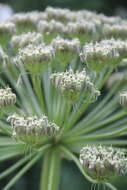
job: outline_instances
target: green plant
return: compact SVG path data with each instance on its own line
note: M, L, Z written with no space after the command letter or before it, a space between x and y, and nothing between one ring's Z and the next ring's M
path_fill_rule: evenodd
M10 19L9 23L4 23L0 28L0 33L2 37L0 39L1 47L0 51L1 71L0 85L1 83L0 96L1 119L0 122L0 161L4 161L16 157L21 157L20 160L0 174L0 180L7 176L19 168L19 170L9 183L4 188L4 190L10 189L17 181L21 177L39 160L43 158L42 169L42 174L40 180L40 190L55 190L59 189L59 184L61 161L63 159L73 160L86 179L95 184L99 183L104 184L112 190L117 190L114 186L109 183L111 177L122 175L126 174L126 149L121 149L126 146L127 142L125 138L127 127L126 109L124 112L119 103L119 91L126 90L125 77L126 73L122 73L122 76L119 81L117 76L113 84L107 85L109 89L105 88L108 80L110 82L109 78L116 69L122 68L126 69L126 66L121 66L121 60L126 58L127 49L125 32L121 29L111 33L110 39L105 39L105 24L111 26L117 24L127 22L115 17L108 17L87 11L83 11L73 12L67 9L59 9L47 8L45 12L36 12L16 14ZM120 95L120 103L126 108L126 92L124 95ZM109 158L104 155L109 153ZM119 35L119 39L115 38ZM17 103L15 100L17 95Z

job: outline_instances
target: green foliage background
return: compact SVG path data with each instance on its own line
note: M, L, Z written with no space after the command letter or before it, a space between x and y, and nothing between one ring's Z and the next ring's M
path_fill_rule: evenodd
M123 0L1 0L1 2L6 2L11 4L15 10L16 11L23 11L38 10L42 10L46 8L48 6L60 7L64 7L72 9L84 9L97 10L98 12L102 12L108 15L110 15L114 14L114 10L118 7L127 7L127 1Z

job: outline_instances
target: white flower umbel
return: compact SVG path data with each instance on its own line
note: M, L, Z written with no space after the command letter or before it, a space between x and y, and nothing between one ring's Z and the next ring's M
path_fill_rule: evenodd
M25 33L18 35L14 35L11 39L10 44L13 46L11 47L17 48L21 48L29 44L38 44L42 43L42 34L35 32L27 32L29 33Z
M80 21L74 22L68 22L66 26L66 30L65 28L66 33L73 34L95 34L96 30L97 30L96 25L94 22L90 21L78 20Z
M11 35L16 33L16 25L13 23L8 21L6 22L0 22L0 34L11 34Z
M53 59L55 55L54 50L52 46L47 46L43 44L36 45L32 44L31 44L27 46L22 49L19 50L19 59L23 62L21 63L26 64L33 63L33 64L45 62L51 62Z
M100 63L98 62L102 62L102 63L106 61L109 61L115 57L115 58L119 56L118 52L116 51L114 47L113 48L110 44L106 44L101 42L93 42L89 43L85 45L84 44L83 51L80 55L81 55L81 59L85 60L87 62L95 62L93 61Z
M113 25L109 24L106 24L104 25L102 31L103 29L103 32L104 36L109 37L116 37L120 38L118 37L125 38L127 37L127 21L126 23L112 24Z
M21 12L23 13L18 13L13 15L13 16L9 19L17 25L26 25L26 26L30 24L31 24L31 19L29 15L29 13L25 13Z
M69 9L63 9L59 8L47 7L46 10L45 10L48 16L48 18L51 18L52 20L52 18L60 20L62 20L62 21L67 19L67 15L71 12Z
M49 21L44 20L40 20L37 25L37 30L43 34L47 33L45 34L56 33L64 33L65 29L65 25L62 23L58 21L53 20Z
M13 114L14 115L10 115L7 119L8 122L10 122L13 130L13 132L12 134L16 139L26 143L38 143L42 141L44 135L51 136L53 137L58 133L59 129L59 128L55 123L49 122L48 118L44 115L43 115L40 117L34 116L28 117L24 117Z
M56 36L56 38L52 40L51 44L54 48L56 51L67 52L71 52L78 53L80 50L80 42L78 38L73 38L72 40L66 39L63 38L58 36L57 38Z
M33 12L28 12L27 14L30 22L35 25L41 20L47 20L48 19L47 14L48 13L36 11L31 11Z
M69 71L59 73L55 73L50 76L50 78L54 86L59 90L63 97L64 97L69 101L73 103L77 101L78 101L82 91L85 91L86 93L90 97L92 97L92 101L95 101L100 94L101 93L97 90L95 88L93 84L90 80L89 75L88 77L85 70L84 70L80 72L78 71L77 70L75 74L71 68Z
M105 182L111 178L112 177L117 176L121 176L126 174L127 170L127 159L125 154L122 150L110 147L98 146L86 146L81 149L80 157L80 161L83 167L86 172L91 178L96 180L99 182Z
M110 65L110 63L115 66L116 65L118 64L118 59L119 61L120 57L125 56L127 52L127 41L125 40L119 40L121 39L116 40L112 38L112 39L103 40L99 42L93 42L87 43L87 44L83 46L83 49L81 53L80 52L81 61L85 62L89 64L91 64L96 67L100 66L101 69L101 65L103 68L105 63Z
M16 95L13 93L12 92L10 88L8 87L4 89L0 89L0 108L6 107L7 106L12 105L16 103Z

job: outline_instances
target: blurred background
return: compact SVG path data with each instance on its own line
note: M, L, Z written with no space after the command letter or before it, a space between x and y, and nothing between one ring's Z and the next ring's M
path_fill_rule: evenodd
M103 13L110 16L113 15L118 15L122 17L123 18L127 18L127 1L123 0L0 0L0 3L3 3L12 7L12 9L8 9L8 13L7 17L12 14L13 9L13 12L30 11L35 10L43 10L48 6L67 8L74 10L85 9L96 11L99 13ZM98 190L98 187L91 187L91 184L85 180L76 167L72 162L64 161L62 163L62 172L61 177L60 190ZM40 167L41 162L37 164L30 170L29 170L24 177L21 178L18 182L12 189L13 190L37 190L39 185ZM119 190L126 190L127 188L127 176L123 177L122 177L115 179L112 181ZM1 171L10 166L17 160L13 160L12 162L7 162L1 164L3 165L0 165L0 171ZM10 180L13 175L7 178L1 183L0 181L0 190L2 190L5 184ZM104 190L102 189L108 190L107 188L100 185L99 190ZM0 16L2 17L3 12L3 8L0 8Z
M60 7L74 9L72 10L83 9L95 10L98 12L102 12L106 14L107 15L120 15L123 17L127 17L127 1L125 0L0 0L0 3L4 3L8 4L12 6L15 12L23 11L38 10L44 10L47 6Z

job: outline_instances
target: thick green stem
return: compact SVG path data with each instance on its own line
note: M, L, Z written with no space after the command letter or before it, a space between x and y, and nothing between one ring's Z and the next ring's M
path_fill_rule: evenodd
M58 151L59 150L54 149L50 149L44 157L42 171L41 179L40 184L40 190L58 190L59 188L59 183L60 179L59 181L60 175L60 159L61 161L60 155Z

